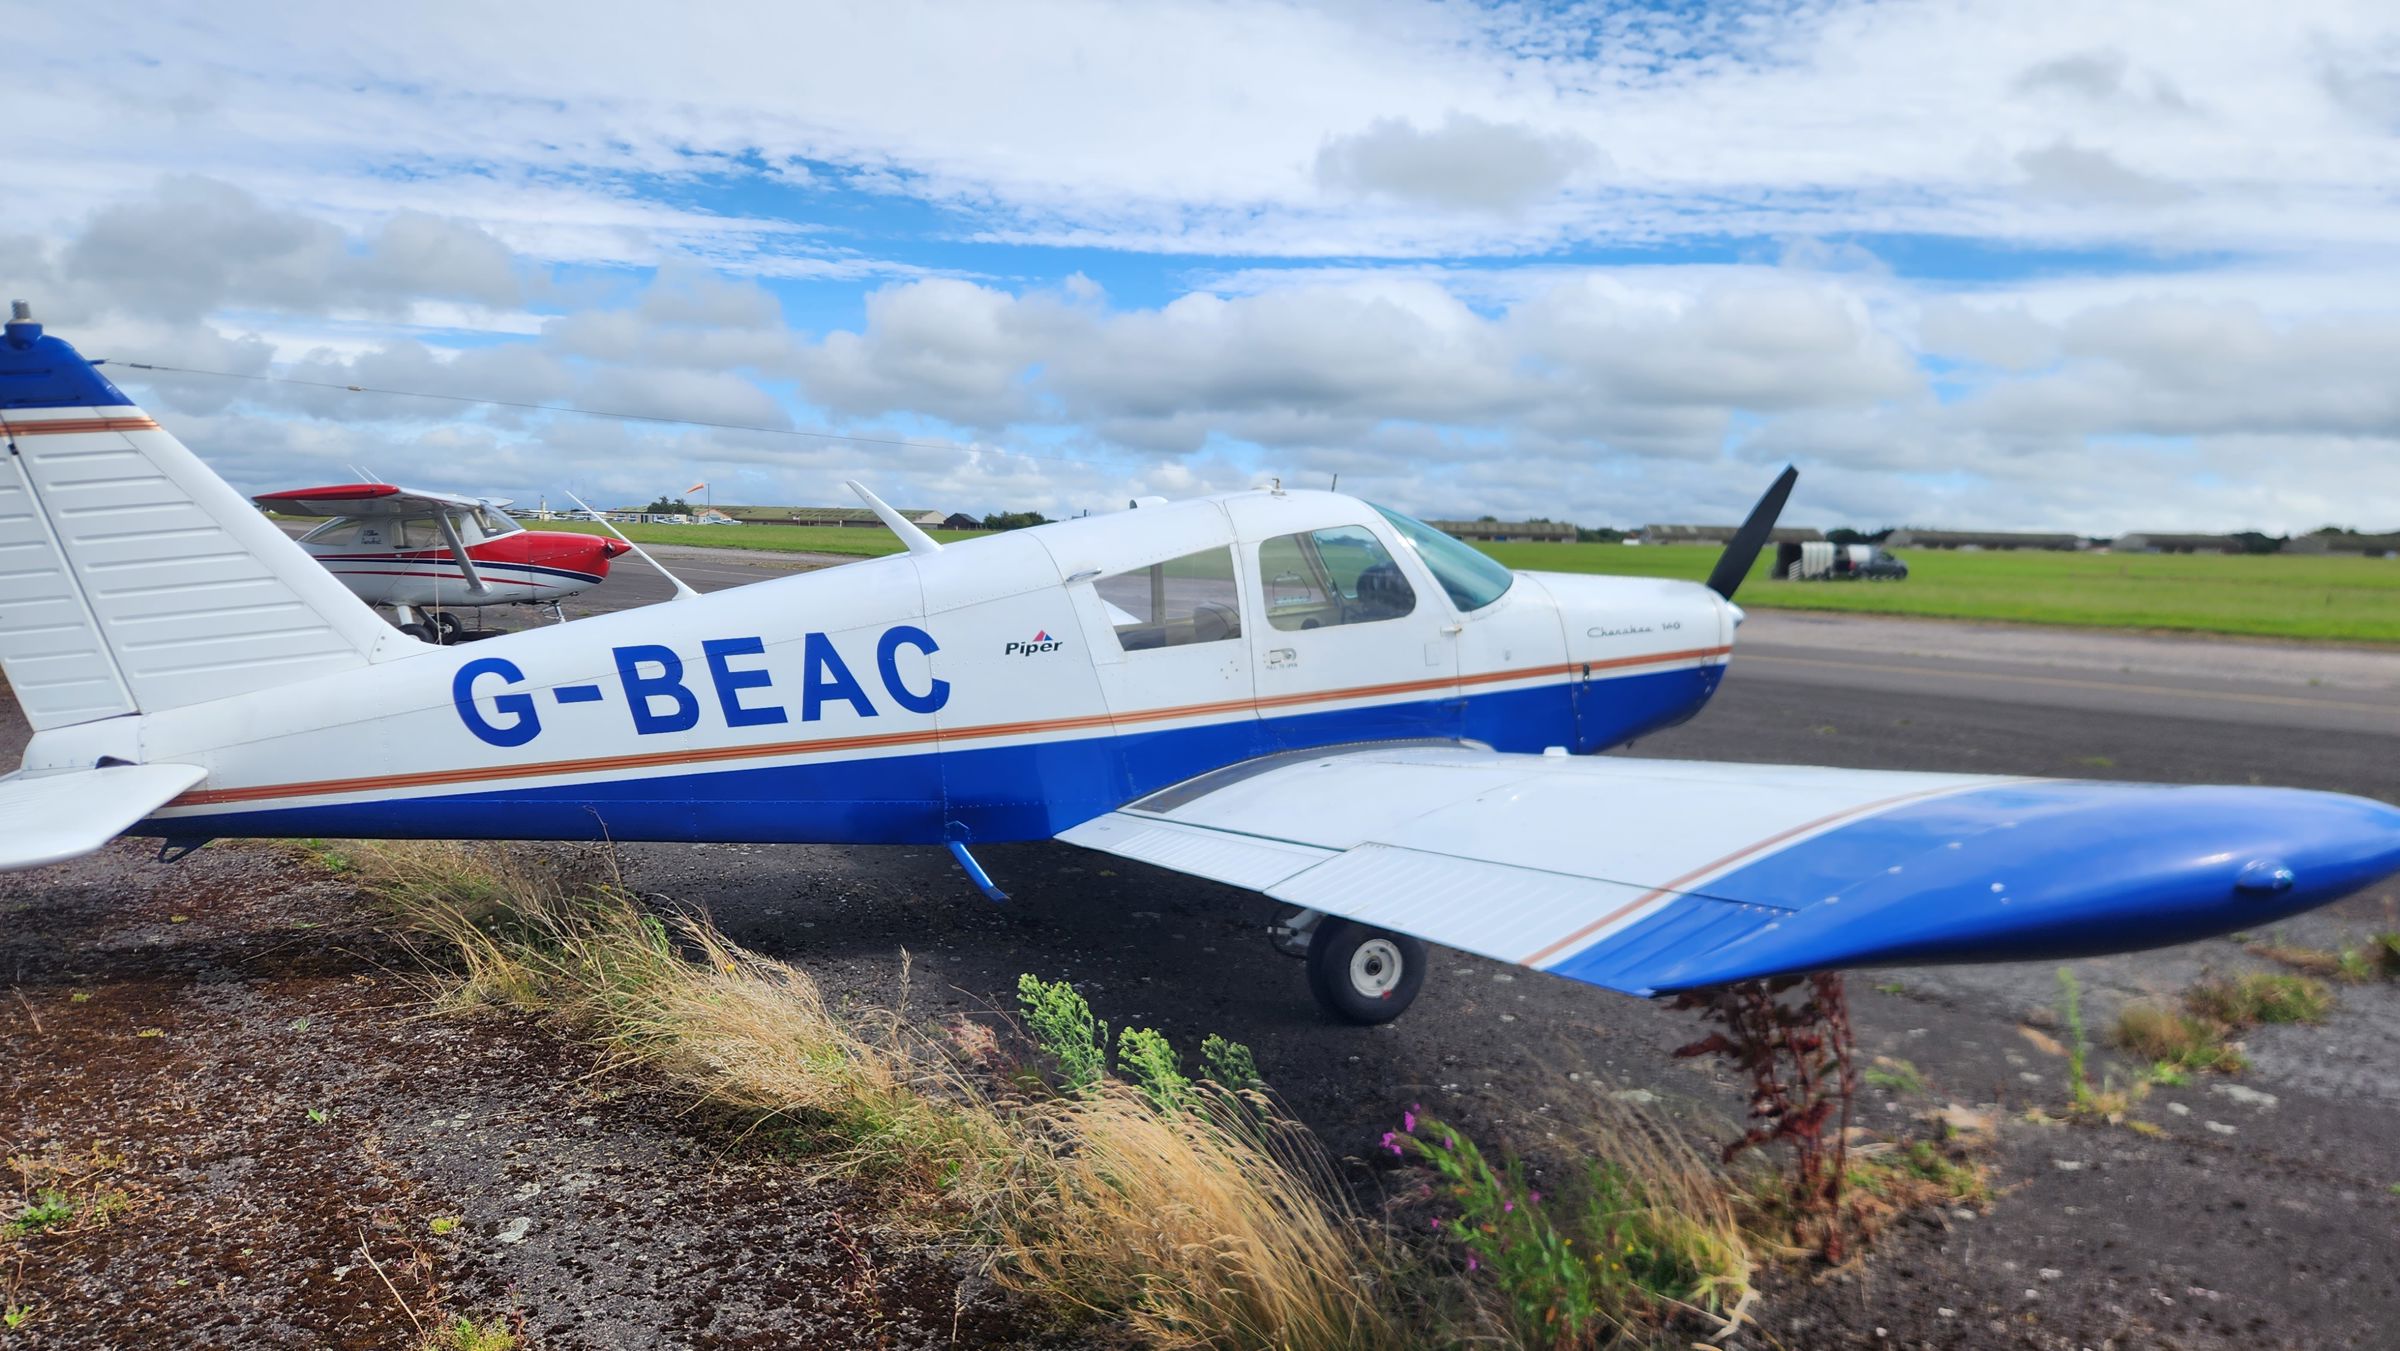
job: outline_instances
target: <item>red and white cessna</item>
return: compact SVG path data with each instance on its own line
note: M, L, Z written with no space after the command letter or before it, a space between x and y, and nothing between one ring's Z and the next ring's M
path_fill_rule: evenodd
M401 488L387 483L360 483L288 490L254 496L258 505L278 513L331 518L300 538L299 544L366 603L390 607L402 632L433 642L451 642L463 627L451 609L508 604L551 604L603 582L611 560L632 547L619 539L568 532L526 530L501 510L507 501Z

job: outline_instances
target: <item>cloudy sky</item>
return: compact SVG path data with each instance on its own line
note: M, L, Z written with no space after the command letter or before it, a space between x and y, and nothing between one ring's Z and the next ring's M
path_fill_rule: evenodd
M1734 517L1787 459L1804 468L1795 521L2081 529L2400 527L2400 12L2385 2L1570 4L1367 3L649 4L171 5L0 1L11 39L7 217L0 221L0 279L88 354L282 381L118 371L119 382L247 491L349 478L351 465L428 487L631 501L709 480L719 502L833 503L854 474L903 504L953 510L1110 508L1133 494L1325 482L1428 514L1548 515L1596 525ZM301 381L693 420L694 426L322 388Z

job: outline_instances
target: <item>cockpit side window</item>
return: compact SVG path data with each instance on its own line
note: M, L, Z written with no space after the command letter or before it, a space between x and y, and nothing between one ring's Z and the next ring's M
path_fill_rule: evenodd
M1094 588L1107 610L1120 646L1128 652L1234 639L1241 635L1232 549L1228 546L1201 550L1153 565L1096 579Z
M1391 553L1369 529L1347 526L1270 538L1259 545L1259 559L1265 612L1270 626L1281 631L1296 631L1401 618L1415 611L1416 595Z
M480 506L475 509L474 516L486 539L522 531L522 525L502 511L488 506Z
M1513 585L1516 574L1483 553L1422 522L1380 506L1374 506L1425 564L1459 610L1467 613L1494 603Z

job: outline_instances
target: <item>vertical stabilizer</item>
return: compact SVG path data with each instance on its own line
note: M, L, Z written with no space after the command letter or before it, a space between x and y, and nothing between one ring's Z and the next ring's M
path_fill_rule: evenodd
M382 644L393 654L411 647L267 519L131 402L63 340L46 335L20 301L0 343L0 664L35 730L199 703L368 664Z

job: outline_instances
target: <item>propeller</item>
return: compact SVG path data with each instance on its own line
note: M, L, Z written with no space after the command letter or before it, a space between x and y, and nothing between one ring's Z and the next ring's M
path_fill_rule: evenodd
M1787 466L1756 505L1747 519L1729 542L1705 585L1730 601L1766 543L1797 479L1797 467Z

